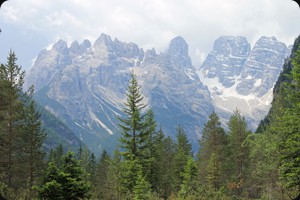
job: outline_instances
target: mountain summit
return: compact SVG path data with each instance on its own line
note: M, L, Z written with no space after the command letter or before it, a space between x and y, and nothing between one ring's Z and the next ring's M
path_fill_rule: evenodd
M263 37L259 39L252 49L246 38L239 36L222 36L215 41L213 49L199 70L195 69L188 54L188 44L183 38L179 36L170 41L168 50L159 54L153 49L145 51L132 42L128 43L116 39L112 40L109 35L103 34L92 44L86 39L80 44L74 41L69 48L65 42L60 40L49 50L42 50L26 78L26 85L36 85L36 100L49 111L59 118L85 143L94 151L98 152L104 149L112 149L118 140L119 132L117 116L122 116L122 111L126 98L125 93L132 71L136 74L146 103L153 109L159 127L168 135L175 137L176 129L178 125L184 128L192 142L196 144L209 115L215 110L220 116L223 122L226 123L233 111L238 108L247 119L251 128L255 129L261 119L267 114L272 98L272 88L280 72L284 59L289 53L289 48L284 44L273 37Z
M63 120L79 138L97 152L105 148L114 148L119 134L117 117L122 115L122 111L126 98L125 93L132 71L137 75L145 100L153 110L159 126L161 126L166 134L175 137L176 127L179 125L186 129L190 139L196 144L202 128L209 114L214 110L208 89L201 83L194 67L188 54L188 45L182 37L176 37L170 43L168 52L157 54L155 49L144 51L135 44L123 42L116 39L112 40L110 36L102 34L92 46L86 41L79 45L76 41L69 47L61 40L56 43L51 50L43 50L37 58L26 79L26 85L37 84L36 100L53 114Z
M209 54L198 72L201 79L209 89L212 96L214 106L217 112L221 117L225 124L234 110L238 108L248 120L250 128L255 129L260 121L268 112L272 98L272 89L281 71L284 60L290 53L291 49L274 37L262 37L257 41L252 49L246 38L242 37L222 36L215 41L213 49Z

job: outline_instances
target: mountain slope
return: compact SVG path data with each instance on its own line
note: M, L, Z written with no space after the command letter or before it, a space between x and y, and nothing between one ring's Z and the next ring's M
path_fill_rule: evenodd
M159 125L163 128L166 134L174 136L176 127L180 125L186 129L190 138L195 144L208 115L213 111L209 92L199 79L188 55L188 46L182 37L174 38L170 43L169 50L165 53L157 54L154 49L145 52L135 44L122 42L117 39L113 40L108 35L102 34L92 46L88 40L79 45L76 41L69 47L61 40L56 43L51 50L43 50L38 57L34 65L27 76L26 85L38 85L36 96L36 100L49 111L59 118L85 143L95 152L101 151L103 149L112 148L116 145L119 134L117 117L122 115L123 104L126 100L125 92L132 72L137 75L146 102L153 110Z
M235 109L239 109L243 115L247 118L250 128L255 129L262 118L267 114L272 98L272 89L281 70L284 59L290 54L290 48L287 48L285 44L279 41L274 37L262 37L257 41L252 49L246 39L247 38L241 37L223 36L216 40L213 50L208 56L198 72L200 78L209 89L211 93L215 109L222 119L223 123L227 122L230 116Z
M80 146L84 146L84 145L74 134L68 127L44 108L40 106L37 107L37 108L41 115L40 119L42 122L42 128L46 131L47 135L44 143L43 146L46 151L48 151L52 149L57 147L60 143L61 144L67 149L69 149L73 151L77 151Z

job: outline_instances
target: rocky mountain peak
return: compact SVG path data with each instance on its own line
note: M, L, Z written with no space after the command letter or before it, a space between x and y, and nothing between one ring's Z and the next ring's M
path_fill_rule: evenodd
M169 55L178 55L186 57L188 56L188 45L186 41L180 36L179 36L177 37L176 37L170 41L168 52Z
M144 62L148 64L156 63L155 62L155 60L157 56L156 52L154 48L150 49L152 50L147 50L145 53L145 55Z
M76 41L74 41L71 45L69 49L70 53L76 55L82 55L87 49L91 47L91 45L90 41L86 40L85 40L79 45L80 44Z
M58 52L63 52L69 49L68 48L68 47L66 42L61 39L59 40L53 45L52 50L54 50Z
M282 68L284 58L288 55L290 51L285 44L279 41L274 37L268 37L264 36L258 39L252 49L246 39L240 36L236 37L230 36L221 36L215 41L213 51L209 53L199 72L201 79L209 89L213 98L216 111L221 117L224 122L229 119L230 116L235 109L239 109L244 116L248 119L249 125L252 129L255 129L260 120L267 114L272 98L272 89Z
M110 36L106 34L102 33L95 42L94 45L95 49L96 47L100 47L100 48L104 46L109 47L113 46L113 42Z
M114 53L115 51L117 55L121 57L130 58L135 57L139 57L140 54L143 54L143 52L138 46L138 45L132 42L128 43L124 42L121 41L116 38L115 39L113 42L114 44Z
M230 87L235 84L234 76L238 76L241 72L243 66L251 52L251 47L246 38L239 36L220 36L214 43L213 49L208 55L206 59L202 65L201 68L204 78L217 78L220 83L225 87Z
M251 51L251 47L246 38L241 36L222 36L218 38L214 43L213 51L217 54L221 54L225 56L227 56L231 55L237 57L244 57L245 55L249 55L250 51Z
M83 48L87 49L91 47L91 42L89 40L85 39L80 45L81 48Z

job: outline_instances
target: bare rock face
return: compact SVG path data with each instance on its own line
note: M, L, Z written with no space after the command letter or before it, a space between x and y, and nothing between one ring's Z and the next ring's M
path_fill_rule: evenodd
M118 140L119 133L117 116L122 116L122 111L126 98L125 93L132 71L137 75L146 103L153 109L159 126L161 126L166 134L174 136L176 132L176 126L180 125L185 128L190 138L196 144L202 128L209 115L214 110L208 89L201 83L188 54L188 45L182 37L177 37L172 40L166 53L157 54L154 49L145 52L135 44L122 42L117 39L112 40L108 35L102 34L92 46L86 39L81 45L74 41L69 48L66 43L61 40L54 44L52 50L43 50L38 57L34 65L31 69L26 79L26 85L36 84L36 100L48 110L61 119L84 142L94 151L98 152L105 148L114 148Z
M195 145L209 116L215 109L225 126L234 110L239 109L248 121L249 127L254 130L260 121L268 112L272 98L272 89L281 70L284 60L290 53L291 48L279 41L274 37L261 37L252 48L245 37L237 36L221 36L215 42L212 50L198 71L194 67L188 54L188 43L180 36L171 40L167 51L159 54L154 49L143 51L137 44L123 42L117 39L112 40L109 35L103 34L92 44L86 39L80 44L75 41L68 47L65 41L60 40L49 50L41 51L34 65L30 70L26 79L25 85L35 85L36 91L35 99L49 111L59 118L85 143L96 153L104 149L113 149L118 142L119 132L117 117L122 116L122 111L126 98L125 94L132 71L136 74L146 103L153 109L158 124L166 134L174 137L176 132L176 126L181 125L185 130L192 141Z
M248 119L248 124L254 131L259 122L268 112L272 98L272 89L282 69L285 58L289 56L291 49L274 37L262 37L257 41L252 49L246 39L242 37L222 36L216 40L212 52L210 53L198 72L201 79L210 90L215 108L218 113L225 124L234 110L239 109L244 116Z
M245 64L241 73L241 77L242 81L238 84L237 89L238 92L243 95L256 94L260 97L267 93L271 89L272 89L275 82L276 82L283 65L284 59L288 50L287 46L283 43L278 41L275 37L267 38L269 37L261 37L256 43L252 50L246 63Z
M201 70L205 73L204 76L206 78L217 78L220 83L225 87L230 87L234 85L235 81L234 77L240 75L241 72L246 61L249 56L251 51L251 47L246 38L238 36L239 37L227 36L221 36L215 41L213 49L211 53L209 53L206 59L202 65Z

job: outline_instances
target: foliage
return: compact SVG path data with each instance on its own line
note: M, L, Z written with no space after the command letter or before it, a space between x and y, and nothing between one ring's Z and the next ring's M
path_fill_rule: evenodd
M198 176L197 170L197 166L193 158L191 157L189 157L187 162L184 168L184 170L182 174L183 180L182 185L181 183L181 188L179 192L179 196L186 197L189 195L197 194L197 174Z
M231 117L228 124L229 129L228 134L228 145L227 150L228 148L227 163L227 175L230 181L228 183L231 193L237 196L241 197L243 190L245 186L245 181L249 172L249 145L247 145L246 139L251 133L247 128L247 124L245 118L241 116L240 111L236 110Z
M198 160L199 178L203 185L207 185L207 184L217 192L224 183L224 178L225 174L224 169L226 153L225 148L226 148L227 140L224 129L221 126L218 115L214 111L209 117L209 121L205 124L202 137L200 141L200 147L198 155Z
M61 168L57 167L54 162L50 162L46 171L42 185L38 189L40 197L44 199L77 199L81 198L82 199L88 197L88 193L90 189L90 185L82 180L85 175L82 168L80 166L79 161L75 157L73 153L69 152L63 156L63 162Z
M119 118L120 122L119 127L120 125L122 137L120 139L121 146L124 150L123 155L127 158L133 157L133 158L142 156L142 151L148 136L148 132L144 130L144 126L143 117L141 111L145 106L142 101L143 101L143 97L140 92L140 88L138 85L136 75L132 74L131 78L126 94L127 98L127 102L125 104L124 112L127 117L125 118Z

